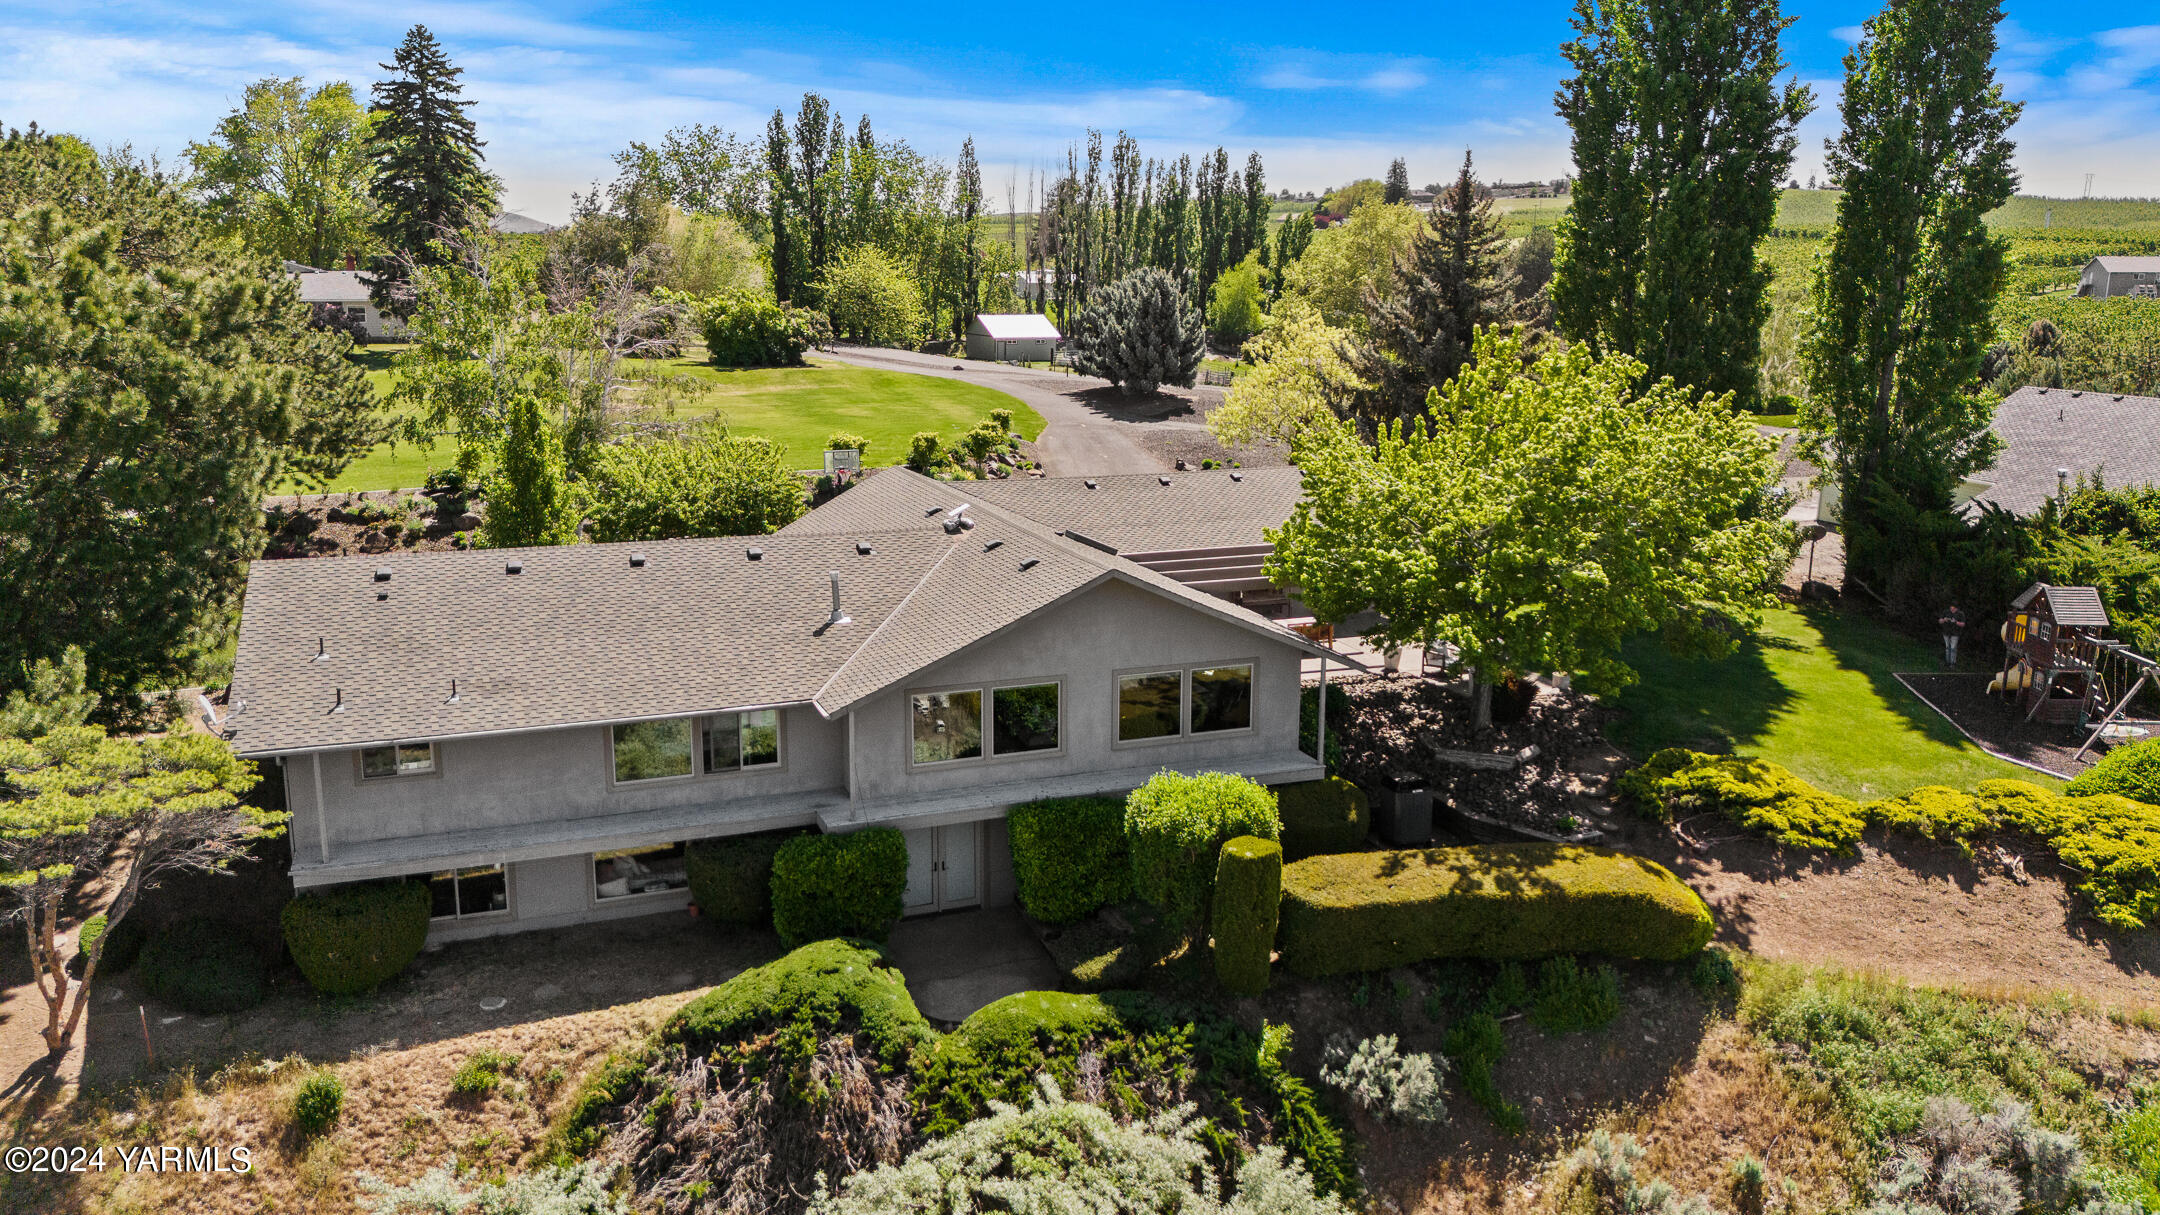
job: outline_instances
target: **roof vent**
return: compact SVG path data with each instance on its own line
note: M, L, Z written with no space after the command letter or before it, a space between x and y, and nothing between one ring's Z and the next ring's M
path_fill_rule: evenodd
M392 577L392 567L384 566L375 568L373 578L377 583L390 581Z
M763 554L762 549L757 547L751 547L746 550L746 556L749 561L761 561Z
M1166 487L1171 484L1171 478L1165 475L1158 475L1159 484Z
M875 551L869 543L858 540L855 544L855 550L859 556L865 556L870 555Z
M318 649L316 654L311 661L321 661L327 659L325 637L318 635Z
M453 678L450 683L450 693L445 703L448 704L458 704L461 700L461 696L458 689L457 679Z
M1024 572L1039 564L1040 560L1036 558L1029 558L1022 561L1019 565L1019 570Z
M2124 394L2115 394L2112 399L2117 402L2124 400Z
M1084 483L1086 488L1090 490L1094 490L1098 488L1098 482L1093 479L1087 479Z
M1233 471L1229 474L1231 481L1241 483L1243 479L1243 474L1237 471Z
M522 573L524 568L522 562L518 560L513 560L505 562L505 573L508 575L517 575Z
M378 590L375 595L376 601L380 602L387 601L390 593L386 590Z
M2051 390L2047 388L2043 387L2036 390L2039 395L2047 395Z
M2083 394L2082 390L2073 390L2070 395L2074 398L2081 398Z
M999 547L1004 543L1002 539L993 539L986 542L983 547L983 551L987 553L994 550Z
M346 710L342 699L342 689L338 688L333 691L335 697L331 713L340 713Z
M841 588L839 572L833 571L830 575L831 599L831 611L827 623L827 627L850 623L850 618L843 613L841 605Z
M629 563L632 568L642 568L646 566L647 562L647 557L645 553L641 552L632 552L629 557Z

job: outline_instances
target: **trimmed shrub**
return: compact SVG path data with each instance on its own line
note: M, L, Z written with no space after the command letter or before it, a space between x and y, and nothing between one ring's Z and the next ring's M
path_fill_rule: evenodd
M1280 826L1275 794L1249 779L1229 773L1204 772L1192 777L1166 770L1159 772L1126 799L1125 831L1132 858L1135 893L1164 912L1169 922L1195 929L1210 905L1218 854L1224 841L1246 834L1270 841L1280 839Z
M829 322L750 291L740 289L698 299L693 308L712 363L724 367L799 365L805 350L813 344L821 324L829 329Z
M290 1113L293 1126L301 1136L311 1137L323 1133L341 1116L344 1098L344 1086L336 1074L327 1070L319 1070L312 1073L301 1083L293 1098Z
M775 853L800 832L784 831L711 839L693 843L685 851L685 869L693 899L704 916L726 924L748 927L768 927L772 922L771 887Z
M775 852L771 883L773 926L787 945L796 946L821 939L859 937L882 942L904 910L908 857L903 833L888 827L876 827L849 834L808 834L786 840Z
M1653 754L1647 762L1623 775L1616 786L1648 817L1667 822L1676 814L1714 811L1744 827L1793 847L1849 851L1859 840L1866 824L1857 802L1814 788L1780 765L1755 758L1709 755L1670 747Z
M1714 922L1700 897L1655 862L1604 850L1554 844L1510 844L1344 854L1308 858L1285 867L1280 939L1284 964L1294 973L1305 976L1387 969L1429 959L1449 957L1528 958L1578 952L1660 960L1688 959L1709 941Z
M2160 805L2160 739L2112 748L2096 764L2079 775L2066 786L2065 792L2074 796L2113 794L2151 805Z
M426 943L431 905L430 892L423 882L393 881L302 893L286 905L280 917L290 956L313 987L324 994L341 995L369 991L401 972Z
M153 937L142 951L139 975L145 989L155 997L188 1012L207 1015L240 1011L260 1004L266 995L266 970L254 947L230 926L211 920L187 920Z
M1273 841L1242 835L1223 844L1217 867L1211 917L1215 969L1218 980L1226 990L1241 994L1259 994L1267 987L1280 903L1283 861L1282 848Z
M1124 829L1125 803L1116 799L1081 797L1045 800L1016 806L1008 813L1009 833L1019 902L1030 917L1049 925L1073 924L1103 906L1122 901L1131 895L1132 867Z
M1320 780L1276 786L1284 857L1293 861L1309 856L1357 850L1365 844L1372 825L1367 795L1352 782L1338 776Z
M748 970L680 1009L658 1031L661 1042L684 1045L693 1055L730 1047L776 1030L810 1031L814 1034L854 1033L887 1065L902 1065L915 1049L935 1039L935 1032L917 1009L898 970L890 966L882 951L865 942L829 939L806 945L767 965Z

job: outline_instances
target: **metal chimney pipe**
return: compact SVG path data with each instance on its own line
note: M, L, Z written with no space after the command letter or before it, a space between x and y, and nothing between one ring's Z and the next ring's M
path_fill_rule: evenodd
M830 574L831 596L831 611L827 627L850 623L850 617L842 613L841 598L840 573L833 570Z

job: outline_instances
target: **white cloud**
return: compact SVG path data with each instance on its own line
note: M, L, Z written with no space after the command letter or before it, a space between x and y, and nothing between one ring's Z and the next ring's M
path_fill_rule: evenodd
M1309 51L1271 51L1256 80L1266 89L1295 91L1354 90L1394 95L1424 87L1431 79L1428 62L1420 59L1367 55L1348 55Z

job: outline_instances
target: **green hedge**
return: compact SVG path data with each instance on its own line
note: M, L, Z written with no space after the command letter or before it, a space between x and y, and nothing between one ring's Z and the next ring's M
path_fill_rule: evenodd
M266 995L266 970L253 944L231 926L212 920L188 920L154 936L143 949L139 961L139 977L146 991L160 1000L191 1013L207 1015L241 1011L259 1005Z
M1295 861L1308 856L1357 850L1365 845L1371 826L1369 803L1363 791L1345 778L1334 777L1274 787L1279 806L1282 851L1287 860Z
M1618 790L1633 798L1644 815L1666 822L1676 815L1715 811L1749 829L1770 836L1790 847L1851 851L1867 824L1858 803L1811 786L1780 765L1756 758L1710 755L1669 747L1620 777Z
M2066 786L2065 792L2074 796L2111 794L2152 805L2160 805L2160 739L2112 748L2096 764L2079 775Z
M908 857L904 837L896 828L876 827L849 834L797 836L783 843L775 853L771 886L773 925L785 943L795 946L822 939L858 937L883 942L904 910Z
M772 921L771 889L774 858L780 847L799 832L784 831L711 839L692 843L685 851L685 868L692 897L703 916L727 924L748 927L769 927Z
M1019 902L1028 915L1045 924L1064 925L1076 922L1100 908L1131 896L1132 872L1124 825L1125 804L1119 799L1080 797L1043 800L1013 807L1007 819Z
M734 1046L780 1029L810 1029L819 1034L852 1033L860 1035L879 1058L892 1066L904 1063L915 1049L934 1040L936 1035L913 1002L901 973L890 965L881 949L862 941L827 939L806 945L769 964L746 971L681 1008L660 1028L660 1040L699 1053Z
M1268 982L1282 890L1283 850L1276 842L1242 835L1224 843L1219 856L1211 915L1215 969L1219 983L1230 992L1255 995L1265 990Z
M776 302L753 291L734 290L696 300L695 309L711 362L723 367L800 365L805 350L816 341L821 329L829 330L829 323L820 315Z
M1274 793L1250 780L1234 774L1207 771L1191 777L1167 770L1159 772L1127 798L1124 823L1133 866L1134 892L1164 912L1169 923L1196 928L1209 907L1218 854L1223 843L1242 834L1278 841L1281 827Z
M1674 961L1696 953L1709 941L1714 925L1704 901L1663 867L1644 859L1601 850L1554 844L1517 844L1356 853L1307 858L1284 867L1280 939L1283 961L1292 972L1306 976L1381 970L1439 957L1522 958L1578 952Z
M342 995L369 991L401 972L419 952L426 940L432 903L427 885L415 881L393 881L302 893L289 902L280 914L285 940L293 960L312 986L324 994Z

